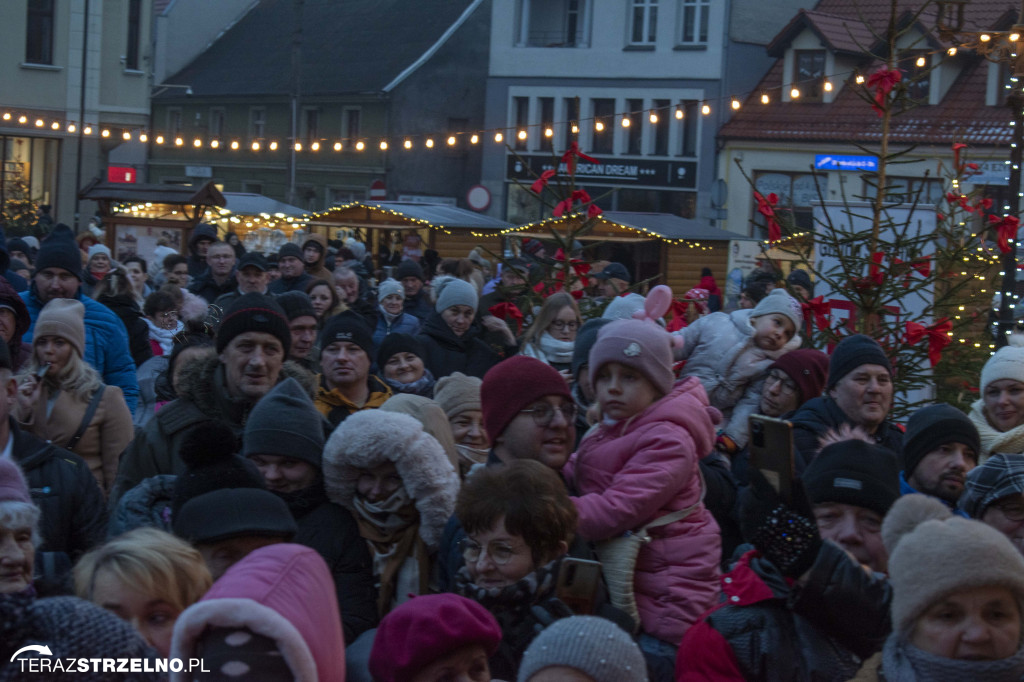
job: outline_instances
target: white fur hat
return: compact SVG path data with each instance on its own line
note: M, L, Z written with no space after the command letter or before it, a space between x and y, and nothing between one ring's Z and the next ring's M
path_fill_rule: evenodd
M983 395L988 385L997 380L1010 379L1024 383L1024 347L1012 346L1005 346L996 351L985 364L981 373L981 384L980 388Z
M94 244L89 248L88 253L88 259L92 259L95 255L99 254L103 254L110 258L111 258L111 252L110 248L105 245L101 244Z

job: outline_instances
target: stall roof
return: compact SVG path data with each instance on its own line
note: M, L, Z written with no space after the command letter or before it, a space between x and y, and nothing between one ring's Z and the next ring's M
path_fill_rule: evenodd
M665 239L682 240L720 241L737 240L757 241L755 238L709 226L697 220L686 218L673 214L638 212L607 211L602 213L599 219L607 222L654 234Z
M307 214L306 210L259 194L234 192L223 192L226 203L223 208L233 214L246 215L258 215L267 214L273 216L281 214L287 217L299 218Z
M178 185L104 182L96 178L80 191L79 198L88 200L143 203L147 202L156 203L205 206L225 206L226 202L225 198L212 181L199 185Z
M331 209L310 218L311 222L317 223L334 222L334 218L345 219L347 215L356 214L361 211L388 213L418 221L447 228L464 229L504 230L514 226L510 223L482 214L443 204L433 204L409 202L383 202L369 203L356 202Z

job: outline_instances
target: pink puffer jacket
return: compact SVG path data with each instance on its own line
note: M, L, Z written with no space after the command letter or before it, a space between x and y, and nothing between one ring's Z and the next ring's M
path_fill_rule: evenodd
M587 540L602 542L696 503L702 494L697 461L713 451L717 411L709 407L706 393L697 377L688 377L676 384L671 393L630 420L598 428L588 435L562 471L581 496L573 498L579 512L579 533ZM720 531L710 512L701 504L684 520L651 530L652 541L640 550L634 584L643 632L677 646L685 632L714 601L718 591Z

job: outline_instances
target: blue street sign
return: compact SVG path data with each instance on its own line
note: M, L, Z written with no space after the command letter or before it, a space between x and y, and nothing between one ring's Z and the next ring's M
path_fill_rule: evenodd
M873 156L854 155L819 154L815 156L815 168L819 170L839 170L862 171L878 171L878 158Z

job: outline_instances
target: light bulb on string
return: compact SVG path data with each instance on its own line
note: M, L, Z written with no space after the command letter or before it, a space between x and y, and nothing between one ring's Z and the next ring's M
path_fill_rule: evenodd
M380 150L385 152L388 148L388 144L386 140L381 140L379 146Z
M705 103L704 103L701 108L701 113L706 116L710 114L711 112L711 108L709 104Z
M311 142L310 149L315 152L320 150L320 143L317 141Z
M550 127L546 127L544 131L544 136L548 138L554 137L553 136L554 132L552 128Z
M271 141L268 146L269 150L271 151L275 151L277 150L279 145L277 141Z
M453 135L454 136L449 136L447 139L447 143L449 146L453 146L457 143L457 138Z
M863 84L865 81L864 75L858 74L855 78L855 82L858 84Z
M293 146L295 152L302 152L302 143L300 142L295 142Z
M794 87L790 89L790 95L791 99L797 99L800 97L801 93L799 89L800 88Z
M256 152L260 150L261 144L257 141L253 141L251 147L252 151ZM275 143L271 143L272 147Z
M233 140L230 144L230 149L235 150L239 149L239 143L237 140Z
M148 141L148 134L144 132L139 134L139 141L143 143L147 143ZM70 131L68 132L72 132L74 131Z
M649 116L649 120L651 124L655 124L658 122L659 118L656 112L652 111Z
M435 143L433 139L431 138L427 138L425 142L425 146L428 148L433 148Z
M107 129L102 129L101 132L101 136L104 138L109 138L111 132Z
M18 118L18 123L23 124L27 123L27 116L23 115Z
M179 136L175 138L174 142L175 146L183 146L184 142L183 138Z
M340 141L336 141L333 146L334 151L339 152L342 150L342 144Z
M43 127L45 122L44 121L44 120L40 118L41 119L36 119L35 124L36 127Z
M202 140L199 138L195 138L193 141L193 146L196 148L201 148L202 146Z
M926 64L926 60L924 56L919 56L915 62L916 66L920 68L925 66Z
M825 92L832 92L833 90L833 85L831 81L827 80L823 83L823 88Z
M126 141L130 141L131 139L131 133L128 131L124 131L122 134L122 139Z
M214 149L215 149L219 148L220 144L219 140L213 138L210 142L210 147Z
M764 92L761 96L761 103L766 105L770 103L770 98L768 94Z
M631 125L631 119L627 116L623 116L621 120L621 126L624 128L629 128Z
M601 132L603 131L605 127L603 122L599 120L595 121L594 128L596 132Z
M520 141L524 141L526 140L528 135L526 129L522 129L517 132L517 137Z
M503 140L503 135L500 131L494 134L494 139L496 143L501 143Z
M953 47L948 48L947 53L950 56L955 56L957 53L957 49L955 46Z
M165 141L165 137L161 135L157 135L155 139L156 144L159 145L163 145Z
M470 138L470 143L476 145L479 141L479 137L477 134L473 134Z
M741 106L741 104L738 99L733 99L731 102L731 108L734 110L739 110Z
M675 111L675 119L680 120L684 118L684 112L682 108L681 107L677 107Z
M55 120L51 124L51 129L55 130L59 130L60 128L60 122Z
M356 142L355 148L356 150L362 152L365 148L365 143L361 140Z

